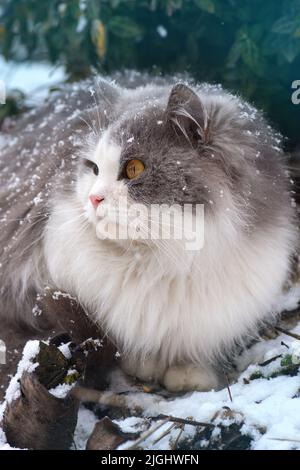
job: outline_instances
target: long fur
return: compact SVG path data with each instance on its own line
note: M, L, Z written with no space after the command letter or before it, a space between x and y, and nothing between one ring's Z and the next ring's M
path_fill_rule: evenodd
M122 88L112 83L101 81L95 99L87 83L61 97L61 110L55 113L57 102L17 127L15 142L1 149L1 207L2 229L0 237L1 253L1 308L5 315L12 313L22 319L31 315L35 296L46 284L75 295L88 312L109 333L127 357L156 358L166 367L187 362L195 364L216 363L236 344L256 335L262 322L272 320L276 315L276 302L289 276L291 260L297 246L297 233L289 192L289 178L286 171L280 138L265 122L260 113L246 103L217 87L201 86L172 88L171 84L150 85L132 90ZM205 207L205 242L203 250L186 252L182 241L150 240L142 243L135 240L119 242L99 238L99 219L105 206L114 206L120 196L127 197L130 203L203 203ZM145 158L147 171L139 183L125 181L120 176L120 169L129 158ZM91 193L105 194L105 201L95 213L88 199ZM99 166L98 178L81 165L83 157L91 160Z

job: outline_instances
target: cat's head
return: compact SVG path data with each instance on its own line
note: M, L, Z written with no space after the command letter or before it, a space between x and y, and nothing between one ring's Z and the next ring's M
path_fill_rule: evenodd
M118 218L117 226L128 226L134 218L134 222L128 234L129 239L136 238L143 239L153 217L148 208L160 205L165 212L172 206L177 212L186 207L193 208L190 213L192 218L197 217L194 207L203 204L206 217L216 220L222 217L230 231L235 225L248 223L251 216L263 209L258 207L262 198L260 185L255 189L256 182L260 179L260 158L266 147L272 145L274 137L255 110L235 97L220 90L207 88L195 90L182 83L165 90L165 95L160 94L141 101L120 112L103 133L80 167L77 188L77 194L88 219L95 227L97 235L101 238L115 238L115 216ZM140 222L136 224L135 211L128 217L130 210L140 204ZM169 223L174 229L175 219L171 217ZM162 226L167 222L158 222Z

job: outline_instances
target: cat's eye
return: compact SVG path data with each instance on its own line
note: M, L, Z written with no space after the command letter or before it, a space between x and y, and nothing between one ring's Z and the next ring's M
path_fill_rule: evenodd
M126 174L128 178L129 179L133 179L140 175L144 170L145 169L144 165L141 160L136 159L135 159L128 161L128 162L126 166Z
M90 160L86 159L84 162L86 167L92 170L95 175L97 176L99 173L99 169L97 165L97 164Z

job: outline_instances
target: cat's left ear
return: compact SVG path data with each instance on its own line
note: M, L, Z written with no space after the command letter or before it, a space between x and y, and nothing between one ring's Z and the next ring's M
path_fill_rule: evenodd
M194 145L200 141L206 142L208 138L208 123L207 114L198 95L193 90L183 83L177 83L172 89L170 94L166 111L167 120L171 123L174 129L184 135L185 138L193 145Z

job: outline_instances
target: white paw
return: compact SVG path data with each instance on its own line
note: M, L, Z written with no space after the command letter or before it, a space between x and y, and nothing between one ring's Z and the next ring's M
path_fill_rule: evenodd
M191 364L188 365L183 365L173 366L167 369L163 379L163 384L169 391L174 392L191 391L195 390L200 391L207 391L218 388L218 379L216 374L212 370L208 369L200 368L202 367Z
M123 371L127 374L138 378L143 381L150 382L157 382L161 380L164 374L165 369L157 360L153 359L146 359L142 361L138 361L128 358L122 361L122 366Z

